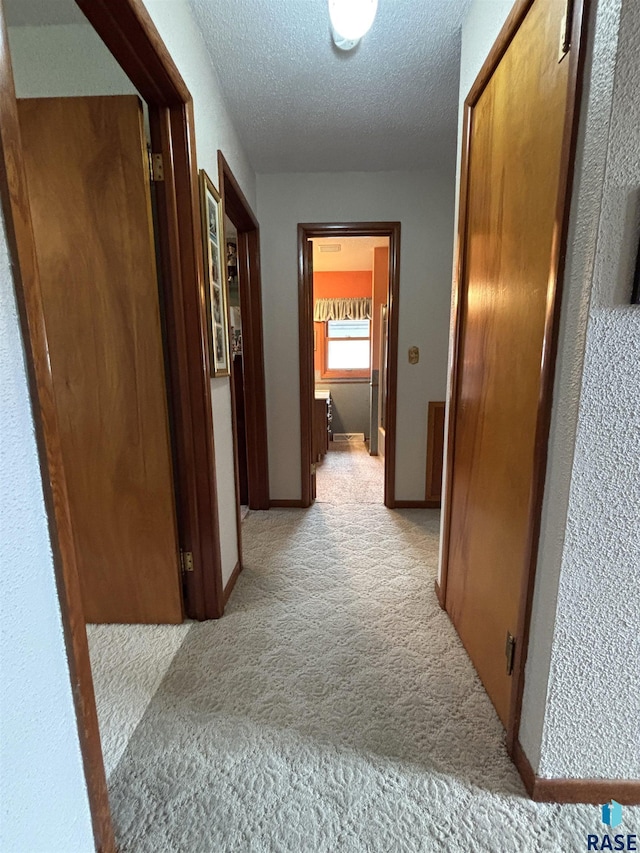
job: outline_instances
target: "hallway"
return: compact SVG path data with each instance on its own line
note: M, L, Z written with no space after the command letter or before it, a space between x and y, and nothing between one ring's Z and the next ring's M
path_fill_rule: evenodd
M316 477L316 501L335 505L346 504L375 504L382 505L384 501L384 460L382 456L369 456L368 445L357 439L342 442L336 441L329 442L329 451L321 462L317 464Z
M222 621L192 625L110 778L110 797L121 851L297 851L489 851L566 851L583 849L585 832L598 830L597 807L537 805L525 799L522 784L504 749L502 727L433 591L438 549L438 511L394 511L371 505L317 503L310 509L251 513L243 525L246 565ZM348 466L349 454L328 456L337 477L340 459Z

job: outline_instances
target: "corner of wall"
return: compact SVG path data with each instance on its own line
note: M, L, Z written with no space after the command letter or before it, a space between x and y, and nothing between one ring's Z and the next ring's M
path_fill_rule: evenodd
M0 428L1 440L0 484L2 532L0 539L0 566L13 568L0 574L0 670L2 674L0 760L0 799L3 808L0 823L0 849L5 850L94 850L93 833L60 609L56 585L19 321L2 215L0 213Z

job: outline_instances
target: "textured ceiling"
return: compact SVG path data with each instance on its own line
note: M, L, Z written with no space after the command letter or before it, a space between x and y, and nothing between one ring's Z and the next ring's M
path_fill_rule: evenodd
M460 28L470 0L380 0L375 25L354 51L345 54L334 47L330 36L327 0L189 0L216 68L230 113L256 172L303 171L365 171L451 167L455 160L457 118Z

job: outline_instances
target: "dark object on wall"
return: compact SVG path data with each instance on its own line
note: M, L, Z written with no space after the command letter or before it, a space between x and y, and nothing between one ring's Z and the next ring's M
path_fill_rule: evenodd
M331 392L318 392L315 397L314 402L313 431L312 441L313 441L312 453L314 462L321 462L329 449L329 444L331 437L332 407Z
M639 240L638 251L634 279L633 288L631 300L631 304L640 304L640 238Z
M445 406L445 402L437 402L429 401L428 408L427 451L426 482L426 502L428 507L436 508L441 506L441 498L444 454Z

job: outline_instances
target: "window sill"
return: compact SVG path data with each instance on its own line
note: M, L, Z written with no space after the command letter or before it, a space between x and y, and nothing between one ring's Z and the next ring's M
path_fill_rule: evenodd
M323 374L321 374L320 379L315 383L336 384L369 384L371 380L369 376L364 377L360 376L356 376L352 377L343 375L338 376L334 376Z

